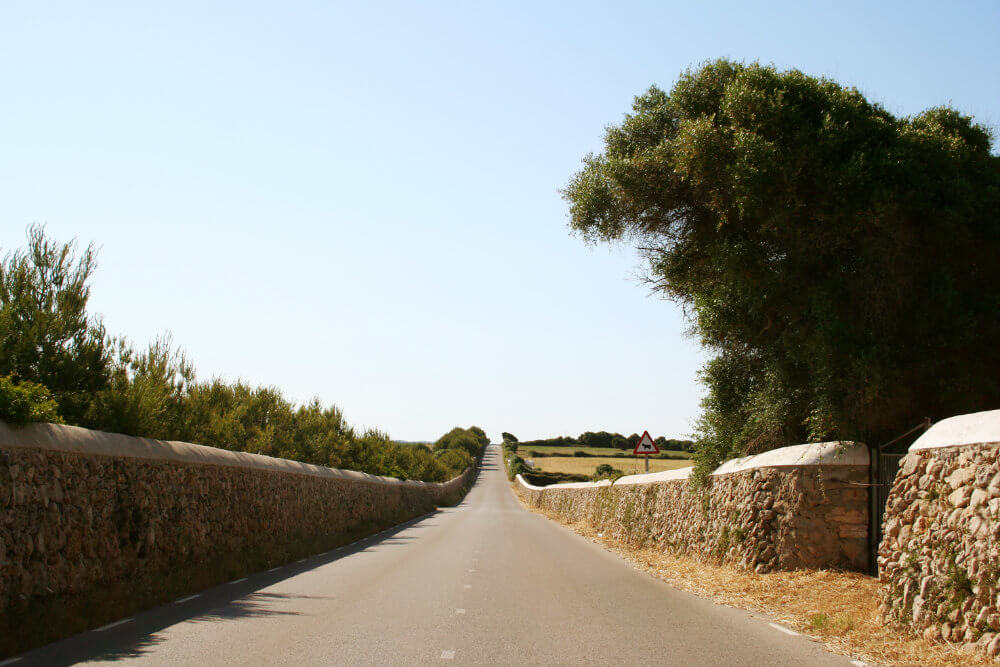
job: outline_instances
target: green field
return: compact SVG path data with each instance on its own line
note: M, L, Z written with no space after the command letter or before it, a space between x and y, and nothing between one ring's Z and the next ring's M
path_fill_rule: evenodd
M573 474L593 475L597 466L605 463L628 474L645 473L644 462L641 457L614 458L610 457L541 457L534 459L535 469L550 472L559 472ZM649 463L650 472L658 472L691 466L691 461L680 459L660 459L650 458ZM530 458L523 455L522 458Z
M517 454L523 458L532 458L531 452L537 452L541 457L556 456L572 457L575 451L583 451L592 456L606 458L614 458L618 460L615 454L620 452L625 454L627 459L632 459L632 451L624 451L610 448L543 446L535 446L533 447L519 447ZM689 459L692 453L669 450L660 452L674 458Z

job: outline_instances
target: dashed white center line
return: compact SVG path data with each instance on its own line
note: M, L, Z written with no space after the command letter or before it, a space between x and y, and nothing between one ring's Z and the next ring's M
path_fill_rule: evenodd
M443 650L441 654L440 659L445 660L450 660L454 659L456 651L454 650Z
M455 610L456 615L457 614L465 614L466 612L467 611L463 608L459 608Z
M274 572L280 569L280 565L279 567L276 567L269 570L266 571L268 572Z
M301 563L306 561L306 558L304 558L297 561L295 562L297 563Z
M109 624L96 629L95 632L100 632L105 631L112 628L129 622L133 619L127 618Z
M229 584L236 584L241 583L247 580L248 578L245 577L240 579L229 582Z
M195 594L176 600L174 604L181 604L192 600L200 597L200 594Z
M769 623L769 626L779 631L789 635L795 636L799 636L799 633L796 632L782 626L773 623Z

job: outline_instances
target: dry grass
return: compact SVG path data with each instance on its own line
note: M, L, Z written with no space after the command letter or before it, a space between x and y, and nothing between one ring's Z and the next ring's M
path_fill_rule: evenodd
M869 664L898 667L922 667L930 664L948 667L996 667L996 663L980 653L961 650L954 645L934 643L896 628L888 627L879 619L877 604L878 581L872 577L857 573L825 570L806 570L760 575L731 566L706 563L691 557L677 556L652 549L631 547L605 536L584 522L569 524L554 514L524 505L527 509L540 513L619 554L636 566L678 588L729 606L765 613L783 624L824 643L829 650L864 660Z
M641 458L585 457L541 457L534 460L536 469L552 472L593 475L598 465L609 464L627 474L633 474L645 472L644 462ZM692 466L690 460L676 459L651 459L649 463L650 472L658 472Z
M611 448L585 447L541 446L520 446L517 454L523 458L530 458L535 451L542 456L573 456L575 451L583 451L594 457L609 457L617 460L626 459L633 459L632 450L619 450ZM693 454L672 450L661 450L661 453L667 455L671 458L690 459ZM620 452L624 452L625 456L611 456Z

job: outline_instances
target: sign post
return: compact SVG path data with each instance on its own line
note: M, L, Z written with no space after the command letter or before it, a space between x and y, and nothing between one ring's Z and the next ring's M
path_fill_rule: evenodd
M654 441L647 430L643 432L642 436L634 448L633 453L635 455L643 454L645 457L645 472L649 473L649 454L658 454L659 450Z

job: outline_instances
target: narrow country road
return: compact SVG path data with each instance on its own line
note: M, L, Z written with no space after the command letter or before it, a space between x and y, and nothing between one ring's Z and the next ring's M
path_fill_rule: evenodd
M818 643L779 631L763 618L715 604L672 588L628 565L624 560L572 532L522 508L509 490L497 446L489 447L479 480L461 506L443 510L341 549L219 587L106 627L51 644L21 657L16 666L84 663L107 665L671 665L851 665L850 659L824 652Z

